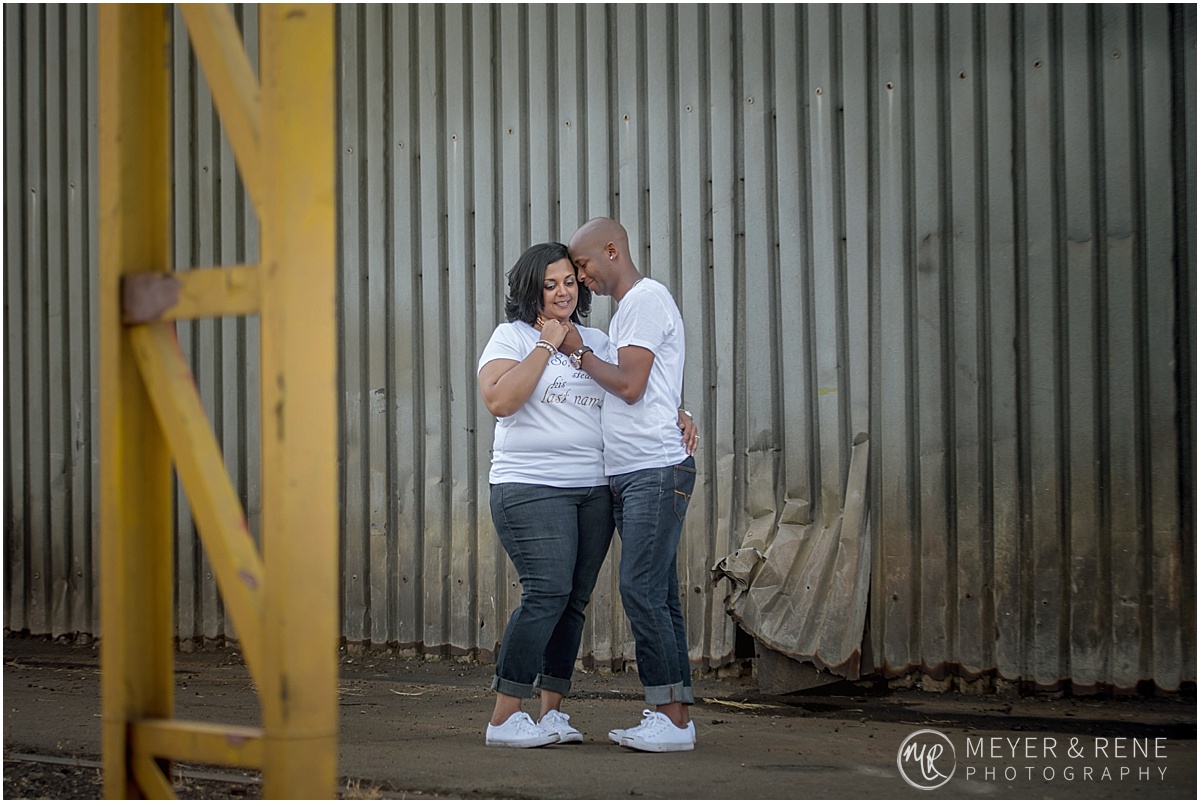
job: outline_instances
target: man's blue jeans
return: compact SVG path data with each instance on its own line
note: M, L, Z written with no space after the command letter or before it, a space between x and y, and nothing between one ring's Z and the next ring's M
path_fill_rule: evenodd
M522 587L521 601L508 621L497 660L492 689L503 694L523 698L532 696L535 688L562 694L568 694L585 621L584 612L610 545L613 532L612 499L608 486L569 489L514 483L491 485L490 505L497 534L517 571Z
M696 480L695 459L689 457L678 465L637 471L609 478L613 494L613 512L622 545L619 574L622 599L635 638L637 666L647 704L694 703L685 627L680 604L676 558L683 522Z

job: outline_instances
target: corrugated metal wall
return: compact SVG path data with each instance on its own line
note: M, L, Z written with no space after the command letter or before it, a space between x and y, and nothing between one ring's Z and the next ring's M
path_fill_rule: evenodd
M1079 685L1111 684L1126 688L1150 677L1167 689L1195 676L1195 436L1195 142L1183 134L1195 119L1194 10L1083 4L1063 6L881 8L865 29L842 17L841 42L871 30L866 118L845 123L874 133L866 154L874 177L874 280L871 432L877 434L874 508L878 545L872 615L876 659L889 671L943 667L1048 683L1070 677Z
M96 267L96 12L79 6L9 7L4 7L4 378L5 626L41 634L95 633L98 627L96 534L98 525L97 438L96 428L97 378L95 271Z
M626 223L640 268L673 289L689 326L685 401L703 426L699 481L679 561L694 659L719 663L732 657L735 633L708 570L752 529L771 528L797 509L830 521L840 512L854 435L869 434L873 561L869 638L874 664L889 675L912 669L1127 688L1146 678L1167 689L1195 679L1195 9L1184 6L741 6L347 6L339 8L344 631L347 640L460 652L492 650L520 590L490 527L486 481L492 424L475 391L474 361L502 312L503 273L530 242L566 238L588 216L611 214ZM94 10L5 7L6 626L41 633L95 632L93 352L95 41ZM181 36L176 40L176 263L181 267L254 261L258 232L200 75ZM257 330L252 320L181 325L182 339L254 529L258 508ZM219 638L230 632L183 501L177 519L180 638ZM591 612L583 651L600 663L633 658L611 568L604 570ZM591 323L606 327L612 308L600 302ZM237 11L253 43L253 7Z

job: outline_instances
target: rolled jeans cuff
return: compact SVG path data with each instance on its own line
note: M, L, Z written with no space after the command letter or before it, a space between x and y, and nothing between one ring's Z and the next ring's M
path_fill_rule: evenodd
M539 674L535 680L533 686L536 689L559 694L565 697L568 695L571 687L571 680L559 678L544 674Z
M654 686L644 686L645 701L651 705L661 705L676 703L692 704L695 700L690 686L685 686L682 681L670 685Z
M493 677L491 689L496 692L513 697L522 698L529 698L533 696L534 684L524 684L502 678L497 675Z

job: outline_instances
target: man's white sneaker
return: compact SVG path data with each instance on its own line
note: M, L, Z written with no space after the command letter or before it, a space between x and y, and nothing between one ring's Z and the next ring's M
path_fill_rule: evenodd
M689 751L694 748L696 737L694 726L690 721L686 728L679 728L664 714L646 709L643 713L644 717L640 725L625 731L620 741L621 746L633 749L650 752L668 752Z
M608 735L610 740L620 746L623 738L628 734L632 734L649 723L652 713L655 713L649 709L643 709L643 718L640 724L631 728L623 729L614 729L610 730Z
M569 723L570 717L558 710L552 710L547 713L537 724L548 732L557 734L559 744L583 743L583 734Z
M507 721L498 727L488 723L485 740L486 746L520 748L528 748L544 746L558 742L559 736L534 723L527 713L519 711L510 716Z
M652 716L655 712L649 709L643 709L643 718L639 725L626 729L613 729L609 731L609 739L616 744L621 744L622 740L626 735L634 733L646 725L652 720Z

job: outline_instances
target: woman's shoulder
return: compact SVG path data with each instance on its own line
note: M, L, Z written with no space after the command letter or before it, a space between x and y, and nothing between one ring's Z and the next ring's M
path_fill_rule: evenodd
M498 324L495 328L492 335L492 339L504 339L508 340L516 338L528 337L530 332L537 332L532 327L520 320L504 321Z
M534 331L531 327L519 321L506 322L497 325L484 346L481 356L480 367L489 360L498 358L511 359L521 359L517 355L528 351L530 337L524 330Z

